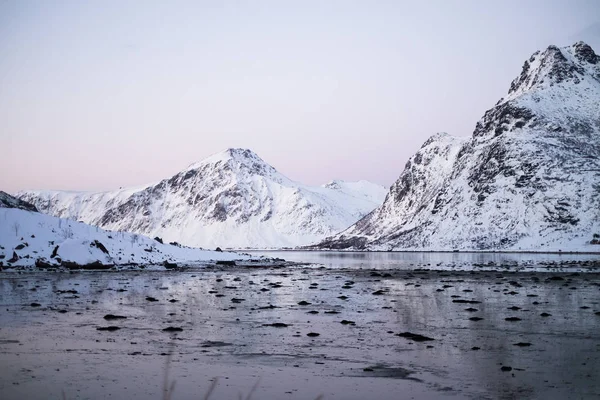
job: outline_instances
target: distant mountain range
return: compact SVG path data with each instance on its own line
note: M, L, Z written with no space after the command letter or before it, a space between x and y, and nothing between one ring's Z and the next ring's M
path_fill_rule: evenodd
M143 187L96 193L48 191L25 191L17 196L42 212L60 217L74 219L112 230L135 232L193 246L235 248L280 248L300 246L323 249L369 250L469 250L600 251L600 247L589 244L596 234L600 238L600 57L584 42L562 48L553 46L533 54L524 64L521 73L512 81L507 95L486 112L470 137L459 138L443 133L433 135L407 163L403 172L389 190L371 183L335 181L320 187L308 186L289 180L249 150L230 149L212 156L161 182Z
M600 251L600 246L589 245L595 234L600 234L600 57L585 43L579 42L571 46L560 48L553 46L535 53L524 63L521 74L514 79L506 96L487 112L477 124L471 138L457 138L444 134L433 135L408 162L402 174L391 187L383 204L351 227L321 242L315 248L363 250L473 250Z
M250 150L240 149L229 149L190 166L176 175L152 185L107 192L28 191L18 193L17 197L34 205L40 211L54 216L73 219L108 229L161 237L166 241L175 241L186 245L210 248L272 248L293 247L317 242L348 227L382 203L386 192L384 187L364 181L356 182L335 181L320 187L313 187L294 182L281 174Z

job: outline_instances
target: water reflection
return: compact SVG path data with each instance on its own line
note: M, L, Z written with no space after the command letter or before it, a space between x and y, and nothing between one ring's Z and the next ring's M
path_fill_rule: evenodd
M510 269L515 270L546 271L576 270L585 272L591 269L600 269L600 254L557 254L535 253L478 253L456 252L443 253L421 252L359 252L309 251L253 251L252 254L283 258L289 261L322 265L328 268L379 269L401 269L401 270L422 268L448 270L469 270L474 268L480 270Z
M88 398L119 387L133 387L133 392L110 392L115 397L143 397L160 382L165 353L175 346L174 367L180 391L194 395L193 385L219 372L226 376L265 377L266 386L284 389L268 398L295 398L284 391L301 392L308 382L327 398L392 398L403 384L390 378L370 378L367 370L377 366L376 376L392 376L399 368L422 383L416 398L429 398L431 393L456 398L586 398L600 393L600 382L589 377L600 367L600 325L598 291L600 280L599 274L563 274L556 276L526 272L469 272L373 271L381 265L379 257L365 272L351 266L355 257L340 256L349 262L343 269L234 269L175 272L60 273L0 274L0 351L5 362L0 377L0 391L39 399L37 381L49 386L53 397L60 397L60 388L79 390ZM129 318L116 323L123 329L110 334L97 332L95 327L108 325L102 316L109 313L125 315ZM401 332L412 332L436 339L430 342L418 343L396 335ZM86 372L73 381L72 375L59 372L69 368ZM169 325L184 328L175 336L161 331ZM112 376L113 382L101 381L106 387L96 387L98 377ZM365 380L348 389L348 376ZM277 321L290 326L279 328L263 326ZM36 381L21 371L36 371ZM33 301L42 304L38 309L29 306ZM320 333L316 338L306 337L309 332ZM147 302L146 296L157 298L158 302ZM509 317L518 317L519 321L505 321Z

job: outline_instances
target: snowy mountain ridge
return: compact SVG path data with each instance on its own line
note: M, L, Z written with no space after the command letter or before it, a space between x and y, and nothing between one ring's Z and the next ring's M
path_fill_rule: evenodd
M511 83L508 95L484 114L470 138L454 138L444 134L433 135L411 159L397 181L392 185L383 205L348 229L323 241L317 248L368 250L477 250L600 251L599 247L588 244L594 235L600 233L600 57L585 43L580 42L564 48L551 46L542 52L536 52L524 63L521 74Z
M95 193L51 191L29 191L17 193L18 197L35 205L40 211L56 216L78 220L112 230L127 231L154 236L192 246L239 248L270 248L291 247L312 243L348 227L380 204L385 196L385 188L365 181L353 183L339 181L319 187L306 186L288 179L250 150L244 149L228 149L189 166L179 173L158 183L141 188Z

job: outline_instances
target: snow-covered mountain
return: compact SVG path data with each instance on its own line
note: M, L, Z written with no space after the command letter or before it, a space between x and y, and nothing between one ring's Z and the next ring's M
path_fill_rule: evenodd
M133 232L154 236L192 246L238 248L272 248L289 247L313 243L346 228L381 204L386 194L386 188L364 181L356 182L335 181L320 187L311 187L292 181L281 174L251 151L242 149L229 149L190 166L183 171L158 183L139 188L97 193L50 191L30 191L18 193L18 197L35 205L40 211L56 216L78 220L108 229Z
M52 268L60 266L71 268L103 268L121 265L137 264L144 267L154 264L170 266L180 263L197 265L217 261L248 260L249 256L236 253L213 251L168 244L141 235L122 232L111 232L76 221L58 218L37 212L31 205L0 191L0 270L4 267L21 267L34 266L46 268Z
M521 74L511 83L508 95L486 112L469 138L455 138L443 133L431 137L409 161L399 178L391 187L383 205L348 229L322 242L316 247L340 249L405 250L472 250L600 251L600 247L589 244L595 234L600 234L600 58L586 43L581 42L562 48L551 46L544 51L534 53L524 64Z

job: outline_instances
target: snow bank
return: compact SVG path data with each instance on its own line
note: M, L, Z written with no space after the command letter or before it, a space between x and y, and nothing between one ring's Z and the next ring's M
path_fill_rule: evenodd
M20 266L47 265L83 265L94 264L98 266L137 264L142 265L173 263L193 264L197 263L204 264L213 261L249 260L250 256L231 252L220 252L160 243L156 240L141 235L122 232L108 231L76 221L54 217L36 212L13 208L0 208L0 261L3 265Z

